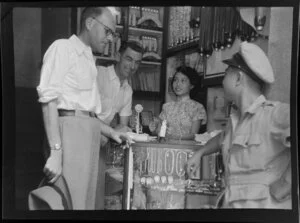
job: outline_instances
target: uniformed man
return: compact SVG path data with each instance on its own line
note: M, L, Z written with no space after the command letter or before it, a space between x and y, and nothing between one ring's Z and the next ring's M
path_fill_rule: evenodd
M225 166L225 188L222 205L223 208L266 208L291 209L291 186L290 141L290 109L288 104L267 100L263 94L263 90L265 86L274 82L274 76L272 68L268 59L264 52L257 45L250 43L242 42L238 53L234 54L232 58L222 61L229 66L225 72L225 76L223 82L225 97L235 105L227 125L227 129L222 133L214 137L187 162L187 171L190 175L199 167L201 158L206 155L222 150L224 166Z

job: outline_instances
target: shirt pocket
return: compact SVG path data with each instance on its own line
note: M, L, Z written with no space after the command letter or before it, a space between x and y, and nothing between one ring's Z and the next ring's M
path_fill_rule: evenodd
M224 195L228 198L226 199L228 203L240 201L251 200L263 200L267 199L270 195L269 194L269 190L268 186L259 184L252 184L250 185L234 185L230 186L228 190L226 195Z
M230 149L230 162L232 166L231 167L232 169L237 171L248 170L258 170L264 168L265 163L264 162L265 156L264 152L261 147L262 141L260 136L259 133L252 133L241 135L236 135L232 142L232 146Z
M251 148L253 146L257 146L261 144L261 139L259 133L248 133L250 134L246 134L236 135L234 139L233 140L232 144L237 146L237 148L245 149L247 148Z

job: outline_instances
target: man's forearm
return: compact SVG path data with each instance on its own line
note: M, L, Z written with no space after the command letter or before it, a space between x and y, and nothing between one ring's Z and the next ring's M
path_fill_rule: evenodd
M221 133L212 138L207 142L204 147L200 149L199 152L201 152L202 156L210 155L210 154L218 152L220 150L221 140Z
M115 130L108 125L104 123L106 122L103 122L103 121L99 119L99 120L101 124L101 134L103 134L105 136L109 138L111 138L112 134L112 132Z
M49 145L52 146L56 144L61 144L61 140L59 128L58 115L56 99L47 103L43 103L42 106L43 116L45 129Z
M119 122L120 127L123 127L128 126L129 122L129 116L120 116L120 124Z

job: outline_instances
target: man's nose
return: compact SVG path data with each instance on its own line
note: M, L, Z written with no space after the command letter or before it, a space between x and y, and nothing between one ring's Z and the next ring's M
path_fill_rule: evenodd
M131 70L135 70L136 66L135 62L132 62L130 66Z

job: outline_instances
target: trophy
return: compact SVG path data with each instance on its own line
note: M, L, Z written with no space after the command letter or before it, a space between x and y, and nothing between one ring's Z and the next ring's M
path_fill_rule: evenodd
M140 121L140 114L143 110L143 106L141 104L137 104L135 107L135 110L137 114L136 115L136 122L135 129L137 134L141 134L142 132L142 127Z

